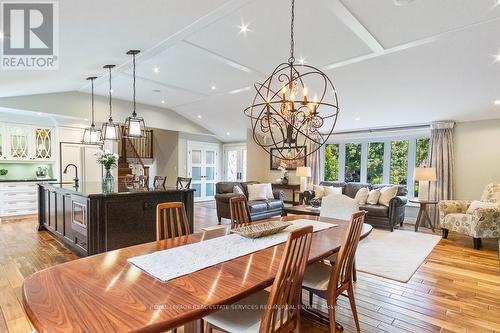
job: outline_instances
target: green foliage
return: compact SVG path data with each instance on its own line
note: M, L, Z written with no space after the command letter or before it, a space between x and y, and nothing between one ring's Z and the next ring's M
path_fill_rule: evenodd
M339 144L328 144L325 148L325 180L330 181L335 181L339 180Z
M345 177L346 181L351 182L360 182L361 162L361 144L350 143L345 145L346 152L345 163Z
M383 175L384 153L384 143L380 142L368 143L368 164L367 177L367 181L372 184L382 184L383 180Z
M8 170L6 169L0 169L0 176L4 176L8 174Z
M416 140L416 161L415 166L418 167L428 167L429 165L429 150L430 138L422 138ZM416 181L414 187L414 196L417 197L418 195L419 187L419 183L420 182Z
M403 184L407 184L408 157L408 149L409 141L391 141L391 157L390 180L391 184L397 184L395 185Z

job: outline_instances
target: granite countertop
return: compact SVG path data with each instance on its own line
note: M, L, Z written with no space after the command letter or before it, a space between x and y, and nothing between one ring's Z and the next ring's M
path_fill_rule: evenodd
M149 194L170 192L189 191L196 191L193 189L176 189L175 187L143 188L130 188L123 185L114 184L114 191L110 193L104 193L102 190L102 182L81 182L79 187L75 188L73 182L66 182L62 183L47 183L42 185L56 188L77 194L85 196L111 196L116 195L139 194Z
M35 178L37 177L29 178L18 178L4 177L0 177L0 183L3 182L49 182L58 180L54 178Z

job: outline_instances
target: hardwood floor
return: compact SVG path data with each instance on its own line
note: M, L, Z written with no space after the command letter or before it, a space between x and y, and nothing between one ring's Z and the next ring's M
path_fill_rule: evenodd
M444 332L500 332L500 274L498 252L498 243L494 240L487 240L480 251L472 249L472 239L451 233L449 239L441 241L408 283L402 283L358 272L358 280L355 291L362 332ZM21 288L24 277L36 271L67 261L77 259L75 255L47 233L36 231L36 216L29 216L22 218L0 219L0 332L19 333L30 332L32 328L21 306ZM207 203L195 205L195 231L216 224L215 206ZM348 301L341 297L337 307L337 318L345 327L345 332L355 332ZM328 332L328 327L303 317L302 324L302 332ZM408 232L412 232L412 226L407 226Z

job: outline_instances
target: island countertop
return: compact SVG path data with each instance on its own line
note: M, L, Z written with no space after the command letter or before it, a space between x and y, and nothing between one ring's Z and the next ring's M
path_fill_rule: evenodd
M188 192L194 192L194 189L178 189L174 187L148 187L138 188L128 187L122 184L115 184L112 192L103 192L101 182L82 182L79 187L74 187L73 182L55 183L48 182L41 185L45 187L50 187L64 191L70 192L73 194L87 197L129 195L145 195L167 193L178 193L179 191Z

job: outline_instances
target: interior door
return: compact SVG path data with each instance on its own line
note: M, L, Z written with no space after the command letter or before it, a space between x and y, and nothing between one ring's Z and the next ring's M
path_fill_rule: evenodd
M192 177L192 182L191 187L196 190L194 196L196 201L206 201L214 199L215 191L215 185L218 180L218 147L213 145L193 144L189 144L188 149L188 177Z
M225 180L230 181L246 181L247 167L247 150L246 145L229 145L224 147L224 170Z

